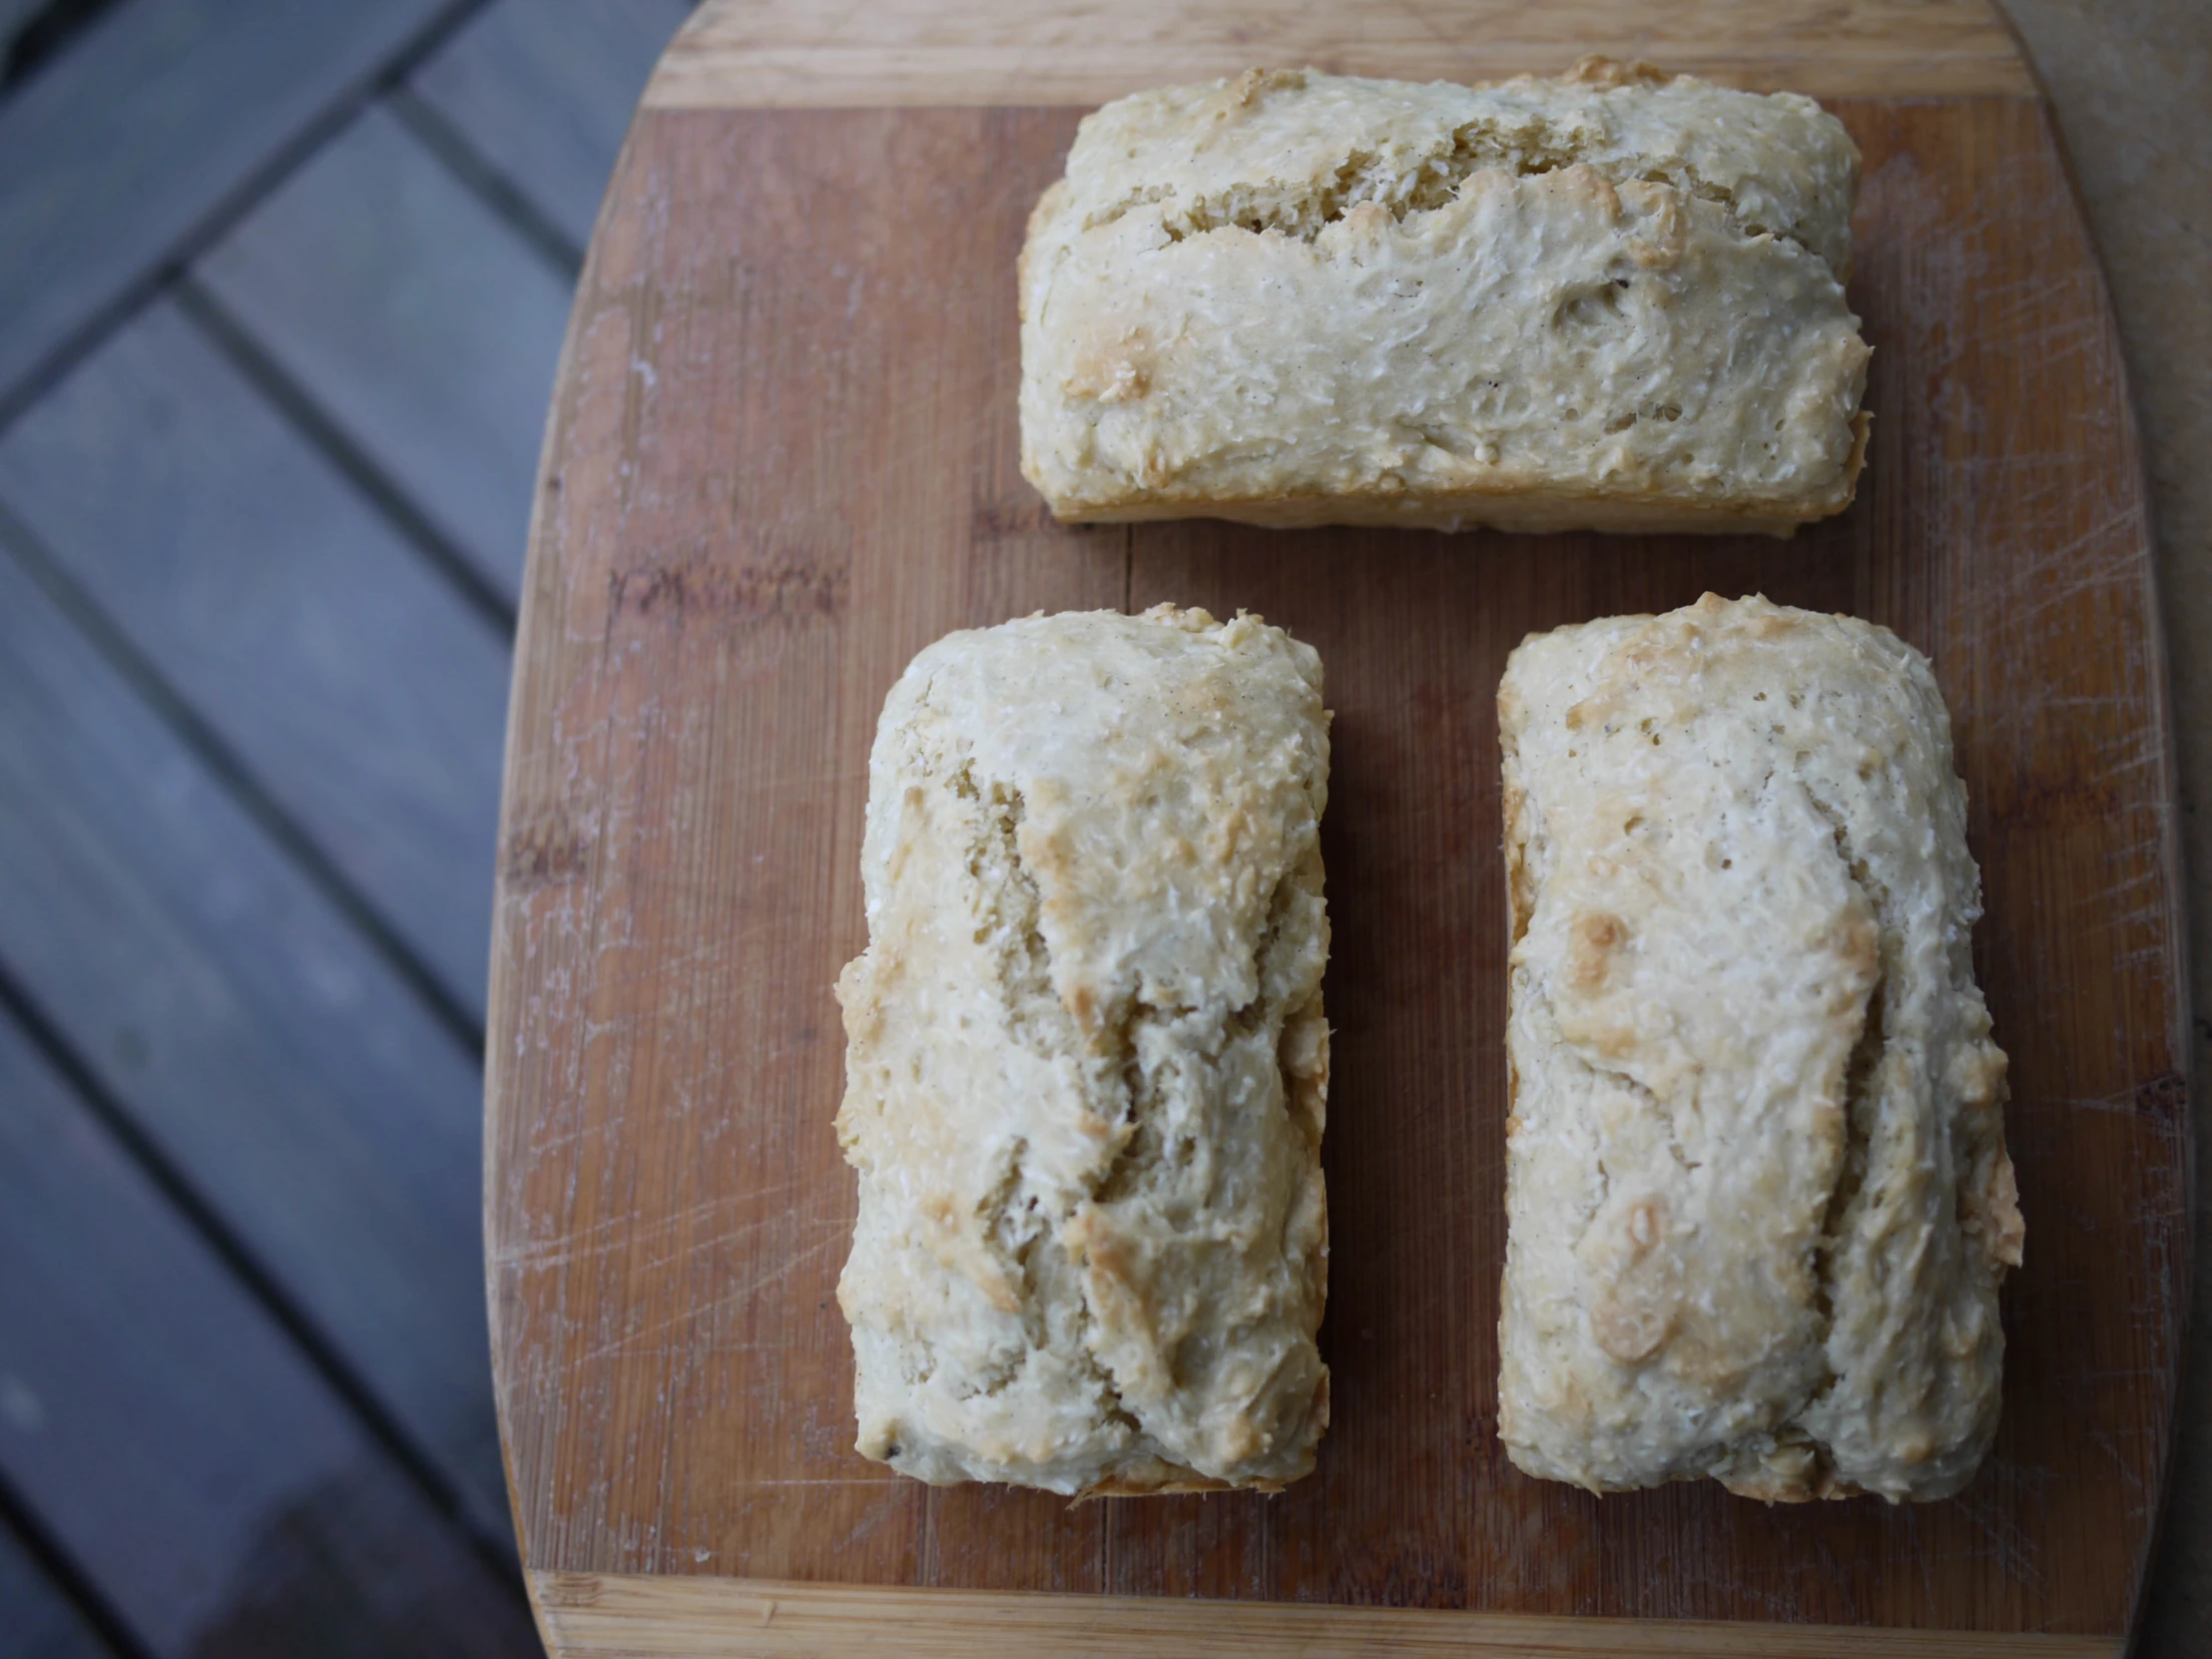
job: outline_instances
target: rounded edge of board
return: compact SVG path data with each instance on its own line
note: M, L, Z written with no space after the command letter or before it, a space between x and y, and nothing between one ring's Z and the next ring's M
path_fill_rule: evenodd
M1309 1659L1370 1659L1376 1655L1531 1658L1538 1656L1664 1655L1674 1659L1847 1659L1878 1649L1889 1659L1958 1659L2002 1655L2025 1659L2117 1659L2125 1644L2113 1636L1590 1618L1417 1609L809 1584L684 1575L536 1573L528 1581L554 1659L697 1659L738 1654L823 1656L897 1651L906 1659L968 1659L983 1645L1050 1652L1067 1659L1173 1651L1187 1659L1235 1659L1255 1653L1295 1651Z

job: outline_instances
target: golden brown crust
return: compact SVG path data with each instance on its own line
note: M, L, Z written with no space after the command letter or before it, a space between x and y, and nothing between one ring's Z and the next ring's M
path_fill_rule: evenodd
M1624 62L1599 55L1584 55L1561 77L1566 82L1606 89L1626 87L1663 85L1670 77L1655 65L1640 60Z
M1783 1502L1875 1491L1894 1499L1948 1496L1969 1479L1995 1428L2002 1350L1996 1287L2019 1257L2021 1226L2002 1130L2003 1069L1967 951L1979 897L1942 702L1925 660L1886 631L1856 620L1711 597L1667 616L1604 619L1524 641L1499 692L1510 915L1508 1242L1500 1331L1500 1437L1523 1470L1605 1491L1707 1474L1743 1495Z
M863 867L870 943L838 980L847 1033L847 1087L837 1126L862 1194L839 1300L853 1331L859 1451L930 1482L988 1478L1094 1495L1279 1485L1308 1471L1327 1416L1327 1373L1315 1344L1326 1288L1327 1212L1319 1155L1326 1108L1329 1040L1320 991L1328 940L1317 826L1326 801L1328 741L1316 655L1263 622L1160 607L1145 615L1044 615L944 639L919 655L887 699L872 759Z
M1204 514L1282 528L1315 524L1783 533L1848 505L1865 448L1858 412L1868 353L1843 294L1858 155L1842 128L1807 99L1738 93L1635 66L1588 59L1562 79L1468 89L1278 71L1138 94L1087 119L1060 180L1033 213L1021 264L1023 470L1063 520L1114 521Z
M1157 1462L1157 1472L1149 1475L1139 1470L1125 1470L1096 1483L1077 1494L1079 1500L1100 1498L1187 1494L1239 1489L1233 1482L1207 1477L1173 1464ZM1244 1488L1270 1492L1283 1490L1282 1483L1264 1480L1244 1482Z

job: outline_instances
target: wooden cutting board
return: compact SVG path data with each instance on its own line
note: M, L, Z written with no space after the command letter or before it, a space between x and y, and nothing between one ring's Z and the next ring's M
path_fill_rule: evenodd
M2047 113L2006 32L1976 0L1732 0L1674 9L1594 0L1224 3L898 0L849 11L767 0L709 7L671 49L627 145L583 277L551 418L518 650L492 989L486 1219L494 1359L523 1555L549 1644L560 1656L1030 1652L2117 1654L2125 1644L2160 1503L2186 1295L2188 1043L2169 712L2141 472L2107 297ZM1686 603L1712 588L1880 619L1931 654L1951 706L1988 900L1975 957L2014 1070L2009 1127L2028 1224L2027 1265L2008 1282L2004 1427L1981 1476L1953 1502L1765 1508L1704 1484L1600 1499L1511 1470L1494 1437L1494 1328L1502 1236L1504 925L1493 692L1506 652L1532 628ZM862 944L857 862L867 747L882 695L913 651L945 631L1043 610L1166 600L1264 613L1320 648L1337 719L1328 857L1336 1059L1327 1162L1335 1239L1327 1347L1338 1410L1316 1474L1287 1493L1088 1502L988 1487L929 1491L852 1453L847 1335L832 1298L855 1198L830 1130L842 1078L832 975ZM1874 453L1856 507L1793 541L1054 525L1016 472L1014 262L1029 204L1056 174L1082 108L1140 85L1281 62L1427 79L1557 70L1589 49L1827 98L1866 151L1853 295L1873 344Z

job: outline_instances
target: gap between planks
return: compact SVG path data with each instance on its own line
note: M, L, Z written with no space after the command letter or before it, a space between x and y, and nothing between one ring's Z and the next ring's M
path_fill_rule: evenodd
M902 1659L971 1659L977 1651L1050 1652L1060 1659L1173 1652L1181 1659L1248 1659L1251 1654L1296 1652L1303 1659L1362 1659L1389 1655L1511 1659L1588 1655L1661 1655L1673 1659L1857 1659L1877 1650L1887 1659L1968 1659L1989 1654L2029 1659L2118 1659L2125 1642L2109 1636L1590 1618L1417 1609L809 1584L683 1575L603 1575L534 1571L529 1585L553 1659L734 1659L738 1656L819 1656L894 1652Z

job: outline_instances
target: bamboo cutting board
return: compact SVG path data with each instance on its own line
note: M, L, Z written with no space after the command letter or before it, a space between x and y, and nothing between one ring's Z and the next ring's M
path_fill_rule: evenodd
M671 49L630 138L582 279L549 429L518 652L492 986L486 1222L495 1368L525 1567L557 1655L1158 1653L2116 1654L2126 1642L2159 1505L2186 1298L2188 1044L2169 719L2142 481L2109 306L2046 110L2006 34L1976 0L1727 0L1664 10L1613 0L1404 0L1393 6L883 0L863 11L764 0L708 7ZM2027 1265L2006 1286L2006 1413L1990 1462L1953 1502L1765 1508L1703 1484L1600 1499L1512 1471L1494 1438L1495 1308L1502 1239L1504 932L1493 691L1507 650L1532 628L1687 603L1709 588L1873 616L1930 653L1950 703L1988 899L1975 956L2013 1071L2009 1128L2028 1225ZM855 1201L830 1130L842 1073L833 974L862 944L857 862L866 751L882 695L913 651L945 631L1039 610L1165 600L1264 614L1320 648L1338 721L1325 848L1334 928L1330 1356L1337 1413L1316 1474L1286 1493L1089 1502L987 1487L928 1491L852 1454L847 1336L832 1297ZM1873 344L1874 453L1855 508L1789 542L1253 530L1202 522L1068 531L1054 525L1016 472L1013 264L1028 207L1057 172L1081 109L1140 85L1281 62L1426 79L1558 70L1587 49L1824 97L1866 152L1853 296Z

